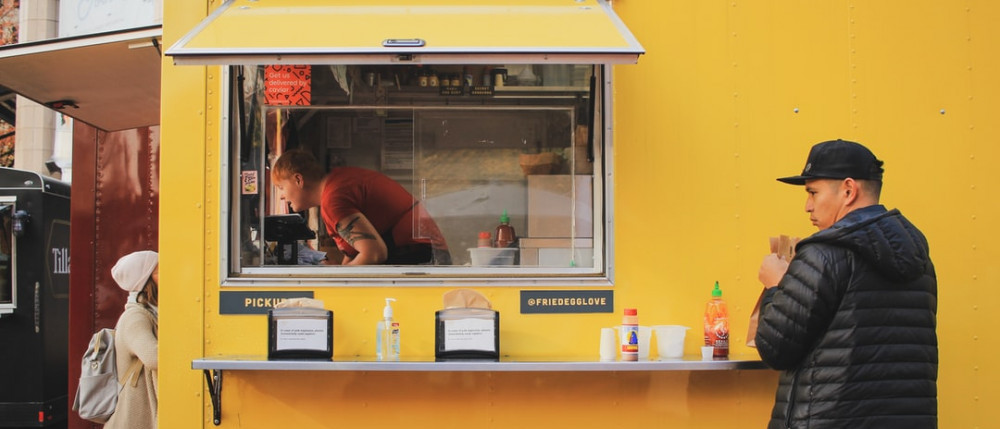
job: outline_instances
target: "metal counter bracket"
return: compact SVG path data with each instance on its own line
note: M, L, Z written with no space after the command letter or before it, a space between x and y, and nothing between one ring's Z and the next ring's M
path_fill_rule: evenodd
M223 370L219 369L205 369L204 372L208 387L213 409L213 423L217 426L221 424L221 397Z

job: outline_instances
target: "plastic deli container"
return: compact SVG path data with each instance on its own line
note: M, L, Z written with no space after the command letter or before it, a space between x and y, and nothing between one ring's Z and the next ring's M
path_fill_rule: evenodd
M469 248L471 259L471 265L476 266L505 266L514 265L514 261L517 248L492 248L485 247L481 248Z

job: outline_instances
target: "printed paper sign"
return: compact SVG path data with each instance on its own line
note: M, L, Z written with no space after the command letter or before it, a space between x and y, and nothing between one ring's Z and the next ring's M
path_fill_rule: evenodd
M323 351L327 350L327 340L328 336L326 319L282 319L276 321L276 326L277 332L275 350L279 351L284 350L319 350Z
M265 68L265 102L269 105L290 105L307 106L311 104L311 65L270 65Z
M254 195L258 193L258 176L256 170L241 171L241 185L243 195Z
M476 319L466 319L444 320L444 351L468 350L495 352L495 343L494 320Z

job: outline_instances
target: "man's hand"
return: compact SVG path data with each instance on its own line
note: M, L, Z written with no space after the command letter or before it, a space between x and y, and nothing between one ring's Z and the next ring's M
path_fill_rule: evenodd
M776 254L772 253L764 258L761 264L758 277L765 288L771 288L777 286L781 279L784 275L788 268L789 262L781 258Z

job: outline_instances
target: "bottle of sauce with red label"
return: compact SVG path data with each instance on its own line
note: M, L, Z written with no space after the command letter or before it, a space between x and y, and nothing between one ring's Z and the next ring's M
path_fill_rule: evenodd
M633 308L625 308L622 322L620 335L621 355L622 361L638 361L639 349L639 326L637 313L637 309Z
M516 234L514 228L509 223L510 221L507 210L504 211L500 218L500 223L496 228L494 236L495 242L494 247L501 248L510 247L516 240Z
M477 247L492 247L492 240L490 236L490 231L482 231L478 233L477 243Z
M704 336L705 346L709 346L713 347L713 359L720 360L728 359L729 351L729 338L728 311L726 303L722 298L722 293L717 280L712 293L712 299L707 303L704 318Z

